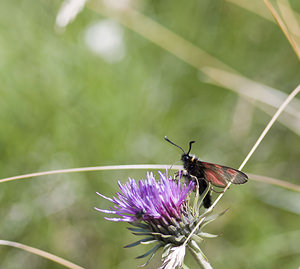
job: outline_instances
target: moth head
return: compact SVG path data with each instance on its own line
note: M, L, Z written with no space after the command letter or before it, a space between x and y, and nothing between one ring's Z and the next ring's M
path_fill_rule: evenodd
M185 154L182 154L181 159L181 161L185 163L185 162L189 162L191 159L192 158L191 155L187 154L183 153Z
M188 152L185 152L182 147L178 146L178 145L171 141L165 136L164 138L166 141L179 148L183 153L181 157L181 159L183 162L187 162L188 161L192 158L189 154L191 150L192 144L196 142L194 141L190 141L189 144L189 148Z

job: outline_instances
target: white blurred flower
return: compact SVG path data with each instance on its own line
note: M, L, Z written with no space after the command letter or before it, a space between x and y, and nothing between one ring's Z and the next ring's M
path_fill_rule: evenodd
M65 27L76 18L76 17L83 9L87 1L88 0L65 0L62 4L60 9L56 18L56 25L59 27L63 28Z
M103 0L103 3L108 7L113 9L122 10L129 8L131 4L132 0Z
M114 21L110 20L103 20L93 24L87 28L85 35L85 41L88 48L108 62L116 62L121 61L125 54L125 48L123 38L123 29L119 24Z

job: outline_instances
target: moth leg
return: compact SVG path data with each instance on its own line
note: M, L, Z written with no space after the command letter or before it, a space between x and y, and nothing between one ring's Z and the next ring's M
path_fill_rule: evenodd
M192 177L186 169L185 169L181 170L182 177L183 176L188 177Z
M190 175L189 176L190 178L195 181L198 181L198 178L196 176Z
M192 180L196 183L196 188L198 193L199 191L199 187L200 189L199 182L199 181L197 177L192 175L189 175L189 176L191 179Z
M200 187L199 183L199 179L195 176L188 174L187 177L190 181L194 181L196 183L196 187L198 191Z
M178 171L174 173L174 178L172 179L176 180L178 178L179 174L179 172Z
M181 172L178 171L174 173L173 181L174 179L174 181L178 180L179 174L180 172L182 176L186 176L184 170L179 171Z

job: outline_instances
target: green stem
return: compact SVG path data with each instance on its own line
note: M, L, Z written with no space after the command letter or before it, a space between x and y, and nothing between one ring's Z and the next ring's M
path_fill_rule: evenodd
M196 260L200 267L200 268L207 269L213 269L213 268L210 264L205 256L195 241L192 241L188 244L188 248L190 252L191 252L193 256Z

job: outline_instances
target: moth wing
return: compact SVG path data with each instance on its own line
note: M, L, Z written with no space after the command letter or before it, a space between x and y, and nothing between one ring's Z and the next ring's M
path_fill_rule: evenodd
M236 169L229 167L211 163L203 162L202 161L203 170L206 180L211 183L217 187L224 187L230 182L234 184L243 184L247 182L248 176L244 173Z

